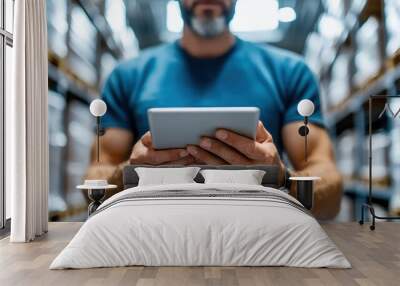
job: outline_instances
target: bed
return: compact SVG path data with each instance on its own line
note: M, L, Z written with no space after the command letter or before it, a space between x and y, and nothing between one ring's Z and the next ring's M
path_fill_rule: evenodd
M114 267L140 265L149 266L270 266L350 268L350 263L322 229L313 216L296 200L277 188L278 169L274 166L253 166L247 168L264 170L265 174L262 179L262 185L204 183L201 175L197 175L194 183L144 186L138 186L139 178L135 166L129 166L124 169L124 180L125 190L106 200L86 222L68 245L50 265L50 269ZM203 169L243 169L243 166L198 166Z

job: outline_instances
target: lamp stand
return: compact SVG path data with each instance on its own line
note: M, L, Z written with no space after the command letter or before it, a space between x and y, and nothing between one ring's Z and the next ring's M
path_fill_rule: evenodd
M97 146L96 150L97 154L97 163L101 162L100 161L100 139L99 141L100 137L100 117L98 116L96 116L96 136L97 136L96 140Z
M308 136L309 132L308 123L308 116L304 117L304 125L300 127L298 131L299 135L305 138L304 152L305 162L309 161L308 160Z
M375 96L371 95L369 98L369 183L368 202L363 204L361 208L361 219L359 222L360 226L364 224L364 209L368 209L371 215L372 219L372 223L370 227L371 230L375 230L375 223L376 219L387 220L399 220L400 216L379 216L375 214L375 210L372 204L372 103L373 99L400 98L400 96L396 96L394 95L390 96L376 95Z
M305 130L305 148L304 152L305 158L305 162L309 161L308 160L308 138L309 130L307 124L308 126L308 117L306 117L304 118Z

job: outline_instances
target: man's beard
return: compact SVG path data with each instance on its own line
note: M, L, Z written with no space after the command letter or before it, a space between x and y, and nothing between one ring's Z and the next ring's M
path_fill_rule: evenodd
M200 18L192 15L191 20L191 26L194 32L200 36L207 38L213 38L218 36L225 32L227 28L227 22L225 17L224 16Z

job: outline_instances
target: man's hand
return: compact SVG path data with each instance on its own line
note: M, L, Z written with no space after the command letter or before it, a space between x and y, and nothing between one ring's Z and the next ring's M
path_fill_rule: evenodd
M130 159L130 164L138 164L161 165L189 165L194 163L194 158L184 149L155 150L152 146L152 140L150 132L147 132L135 145L131 154Z
M216 131L215 138L211 138L203 137L198 147L191 145L187 147L188 153L192 155L196 160L201 161L207 164L216 165L226 164L243 165L268 164L276 164L281 166L282 170L284 169L284 165L281 160L278 152L271 135L265 128L261 122L258 123L256 140L252 140L248 138L227 130L221 129Z

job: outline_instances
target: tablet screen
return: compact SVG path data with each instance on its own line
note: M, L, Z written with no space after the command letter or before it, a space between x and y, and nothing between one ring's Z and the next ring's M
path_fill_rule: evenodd
M214 137L215 133L217 129L227 129L250 138L255 139L260 110L256 107L203 107L201 108L153 108L148 110L148 117L153 144L154 149L161 149L184 148L188 145L198 145L202 136Z

